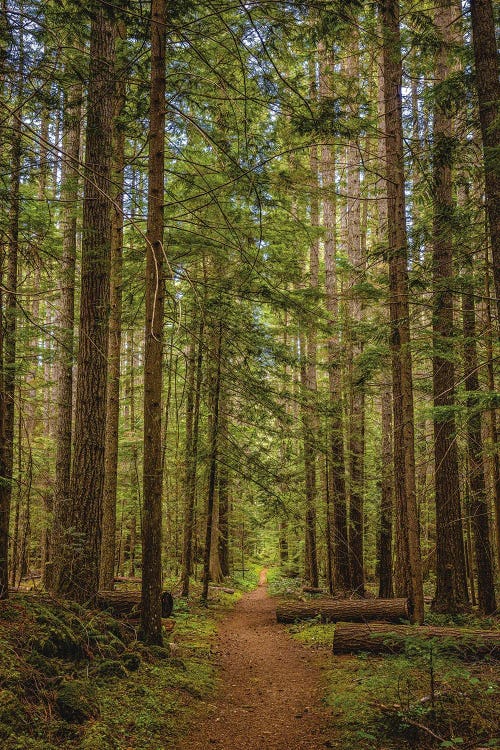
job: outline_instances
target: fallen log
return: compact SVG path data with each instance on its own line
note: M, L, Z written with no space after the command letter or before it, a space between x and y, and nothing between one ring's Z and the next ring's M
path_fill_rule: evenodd
M140 577L115 576L114 578L114 582L120 583L141 584L142 580Z
M325 594L325 590L321 588L309 586L305 586L301 588L304 593L315 594Z
M97 601L98 608L111 611L114 615L123 616L139 616L141 609L141 591L114 591L102 590L98 592ZM168 618L172 612L173 608L173 598L171 592L165 591L161 595L162 614L162 618Z
M232 595L235 593L235 589L227 587L209 584L209 590L220 591L227 594Z
M322 622L362 622L374 620L385 620L389 622L398 622L405 619L409 619L410 611L408 600L401 597L401 599L342 599L338 600L326 599L304 602L287 602L277 606L277 621L281 623L290 623L320 617Z
M376 622L359 624L339 622L335 628L333 647L333 654L340 654L366 652L379 654L384 653L400 653L404 651L410 639L412 643L428 643L433 640L437 642L439 650L448 651L465 657L487 655L500 657L500 631L486 630L473 630L449 627L438 627L424 626L418 627Z

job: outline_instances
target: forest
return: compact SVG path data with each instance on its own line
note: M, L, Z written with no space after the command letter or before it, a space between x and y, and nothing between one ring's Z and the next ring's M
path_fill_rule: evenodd
M328 700L334 716L353 714L342 729L303 708L319 699L297 693L294 707L270 697L268 723L281 712L304 717L302 734L214 736L215 746L238 749L282 748L497 747L500 566L500 91L497 5L490 0L146 0L1 0L0 37L0 645L0 740L8 750L205 748L191 722L220 691L213 649L262 625L270 652L268 666L253 661L251 638L247 662L239 664L247 639L223 652L235 686L266 667L278 683L290 679L273 655L285 649L300 676L302 648L312 660L303 685L320 683L314 659L334 659ZM131 722L139 697L128 707L126 684L138 678L147 716L122 735L112 716L122 700ZM378 714L354 716L346 683L357 670L373 693L354 688L357 703ZM399 687L378 684L373 675L389 663ZM380 697L395 689L397 704Z

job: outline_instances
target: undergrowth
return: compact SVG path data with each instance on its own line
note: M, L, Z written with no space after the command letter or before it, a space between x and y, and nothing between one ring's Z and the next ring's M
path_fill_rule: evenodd
M237 590L233 595L216 590L211 593L208 609L199 606L199 594L196 583L190 600L176 599L173 630L165 633L165 647L147 648L137 640L137 624L115 619L106 613L87 610L79 605L54 600L48 596L27 594L0 603L0 747L4 750L136 750L154 750L171 746L176 737L186 729L190 717L213 690L215 674L212 650L218 618L230 609L241 594ZM249 573L245 583L250 586L256 575Z
M280 567L272 568L268 571L268 591L271 596L278 596L282 598L293 597L297 596L301 590L303 584L301 578L294 576L292 577L288 575L288 571L283 571Z
M311 621L290 626L292 636L309 648L324 649L327 662L325 699L332 711L332 737L330 748L357 748L365 750L400 750L422 748L500 748L500 666L497 662L483 658L479 661L466 661L441 651L438 644L407 639L405 654L378 656L363 654L356 656L331 656L335 625ZM465 618L464 624L470 626L471 618ZM483 621L483 626L491 627L492 623Z

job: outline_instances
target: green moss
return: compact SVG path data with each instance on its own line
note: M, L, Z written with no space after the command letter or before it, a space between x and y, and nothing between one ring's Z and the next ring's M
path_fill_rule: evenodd
M136 630L129 624L117 621L106 613L89 611L79 606L36 595L17 597L0 605L0 695L4 696L4 722L0 711L0 750L129 750L154 750L161 747L173 747L185 726L190 712L198 713L200 700L206 699L214 687L215 673L212 648L218 619L232 607L239 594L222 596L207 608L198 606L198 593L195 587L196 599L185 601L182 612L176 612L176 625L162 649L150 649L137 642ZM88 678L89 671L98 678L93 685Z
M16 695L10 691L4 689L0 691L0 738L7 739L13 735L17 735L23 732L29 723L29 718L25 708Z
M119 657L129 672L133 671L137 671L140 667L142 660L140 654L136 652L125 652Z
M110 678L114 677L119 678L124 678L128 676L127 670L122 662L114 660L105 660L98 664L94 670L94 674L99 677L106 678Z
M60 672L60 665L54 659L50 659L35 651L27 657L27 663L46 677L54 677Z
M290 629L295 639L308 646L315 647L322 647L331 648L333 643L335 624L321 624L315 621L308 621L292 626Z
M73 680L64 683L59 689L56 699L56 704L60 714L66 721L77 723L83 723L89 719L98 717L100 712L96 689L89 680Z
M2 746L2 750L58 750L58 746L44 739L40 739L22 735L8 740Z
M60 617L47 610L37 614L35 619L38 626L37 633L32 637L30 645L33 650L47 657L61 657L81 658L83 651L83 641L80 623L71 617Z
M110 728L110 727L101 721L90 723L86 729L80 745L80 750L115 750L118 746Z
M168 647L158 646L153 645L148 647L148 650L152 657L156 659L163 660L169 659L171 655L170 649Z

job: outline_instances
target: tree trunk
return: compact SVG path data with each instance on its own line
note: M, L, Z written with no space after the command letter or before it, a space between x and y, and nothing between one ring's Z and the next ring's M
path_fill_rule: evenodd
M433 225L433 383L435 478L437 577L433 610L440 612L455 613L463 609L468 601L464 551L455 420L453 410L455 402L455 376L452 355L454 346L452 282L453 274L452 216L454 210L452 188L450 143L453 127L451 118L446 110L436 102L434 114L433 153L434 210ZM436 86L446 81L450 73L450 47L454 35L453 28L454 14L451 0L438 0L435 13L435 25L440 38L435 65Z
M392 434L392 396L390 387L386 386L382 391L381 415L382 423L382 434L381 457L382 462L380 487L381 493L380 517L379 554L378 562L379 584L379 598L391 598L393 594L392 567L392 536L394 492Z
M203 348L204 322L202 316L197 328L195 318L192 324L193 330L197 330L198 339L193 335L190 344L190 351L188 357L188 379L186 402L186 431L185 454L186 469L185 480L185 506L183 552L182 579L182 596L189 596L189 581L192 569L194 522L196 501L196 486L200 406L202 379Z
M314 423L312 411L314 407L311 401L315 391L311 378L314 370L307 361L307 349L305 336L300 335L301 361L302 411L303 445L305 480L305 498L306 502L305 523L305 579L313 586L318 586L318 576L316 538L316 456L313 422Z
M393 548L394 484L393 425L392 414L393 410L391 386L389 382L385 382L385 372L381 375L384 379L381 391L381 444L380 519L380 532L378 542L378 552L379 598L390 598L394 597L393 576ZM377 198L378 220L377 234L382 254L387 255L387 198L382 188ZM385 96L383 51L380 50L378 60L378 88L377 109L379 120L383 124L385 109ZM384 175L385 165L385 143L383 137L379 137L378 144L378 168ZM389 326L390 320L387 310L384 314L384 322ZM389 357L384 359L384 371L389 369ZM383 259L380 266L387 272L387 264Z
M203 563L203 577L202 602L206 604L208 600L208 589L210 577L210 566L212 539L212 531L214 516L215 493L217 472L219 426L219 406L221 383L221 360L223 329L222 322L219 322L215 338L213 371L210 385L211 395L211 408L209 450L209 477L207 503L205 543Z
M166 0L152 0L151 13L151 68L148 181L148 207L146 267L146 311L144 377L144 456L143 479L142 556L142 590L141 637L146 643L162 645L162 631L160 601L162 586L162 477L162 406L161 402L164 314L164 221L163 210L164 196L166 56Z
M462 301L463 309L464 359L468 414L467 419L467 444L469 471L470 507L471 522L474 536L475 555L477 570L477 591L480 610L485 614L492 614L496 609L493 557L490 537L488 500L484 473L480 394L476 337L476 320L474 298L474 290L472 282L473 260L471 257L467 270L468 275L464 280Z
M114 56L116 25L105 9L99 7L92 19L91 29L85 167L85 187L83 208L80 319L73 462L67 516L63 534L63 545L57 552L56 571L56 590L61 596L81 602L94 602L98 591L105 439L109 293L109 272L111 239L109 186L111 177L112 133L114 93Z
M55 586L54 558L61 554L69 517L73 398L75 287L77 244L77 211L79 195L79 175L82 101L83 89L81 83L76 83L68 94L64 108L63 135L63 150L65 156L62 163L61 188L62 217L61 221L62 249L59 280L59 303L56 319L57 338L56 361L56 446L51 565L47 568L44 583L49 590Z
M412 618L419 623L423 622L424 610L419 532L415 480L414 429L412 368L410 341L404 165L403 151L401 91L402 79L401 45L399 21L399 3L395 0L381 0L379 4L383 31L384 97L384 116L385 122L389 273L390 281L390 304L394 423L394 463L396 514L396 541L397 563L405 583L405 591L411 598L413 610Z
M315 322L308 319L306 326L306 335L302 337L301 346L302 421L303 429L305 484L305 577L313 587L318 585L318 567L316 526L317 504L317 444L319 425L316 400L317 394L317 375L316 371L317 341ZM313 234L309 249L309 287L313 293L317 292L319 280L319 240L316 234L319 224L318 173L318 152L317 145L310 146L309 161L311 173L310 198L310 221ZM311 98L316 99L315 69L311 76Z
M470 6L472 21L472 32L475 66L475 77L479 102L479 112L483 145L484 160L486 204L493 259L493 272L497 309L497 323L500 327L500 172L498 166L498 150L500 146L500 82L498 56L493 5L492 0L471 0Z
M16 359L17 297L19 240L20 192L22 135L21 112L17 110L13 118L11 148L9 204L8 225L9 236L7 244L7 277L3 296L5 301L0 322L0 341L3 345L2 367L0 381L0 599L7 599L9 576L8 572L9 526L13 472ZM23 70L22 51L19 66L19 80L22 80ZM19 102L23 93L19 92Z
M323 202L323 220L325 231L324 245L325 263L325 280L326 302L330 331L327 344L329 392L328 427L328 478L329 494L333 508L332 529L334 558L333 571L333 579L330 583L330 589L346 592L351 588L347 518L347 507L344 448L344 431L342 413L342 388L340 364L340 343L338 331L339 311L335 258L336 250L336 212L335 157L333 146L323 145L321 151L321 164L324 193ZM320 97L332 97L331 80L333 73L333 60L322 47L319 54L320 64Z
M223 397L223 401L220 411L220 455L218 477L218 550L219 561L222 577L228 577L230 572L229 567L229 490L230 482L229 467L227 463L229 427L228 418L228 405L227 401L228 397L227 390L223 389L222 393Z
M496 410L493 405L489 410L488 424L490 449L492 453L491 463L492 475L495 534L497 570L500 570L500 453L497 449L498 433ZM495 377L493 351L493 344L494 338L491 308L490 281L488 257L488 251L486 255L485 284L485 307L487 328L485 332L488 380L488 391L495 392Z
M362 302L358 283L362 280L365 268L361 239L361 216L360 149L357 140L351 140L347 147L346 159L347 167L347 254L350 266L348 305L348 345L349 401L348 407L349 421L349 546L351 581L351 588L360 595L364 595L364 552L363 548L364 528L364 413L365 405L364 390L358 371L358 363L363 347L360 337L360 324L362 320ZM350 46L350 52L346 60L345 69L349 90L349 115L355 119L359 115L357 103L359 71L359 38L355 30Z
M320 617L322 622L364 622L370 620L385 620L389 622L398 622L410 618L410 609L408 599L368 599L318 600L307 602L287 602L277 606L277 621L283 623L291 623Z
M123 202L125 155L125 131L119 120L125 106L126 92L124 73L120 71L116 86L113 149L112 182L112 193L113 203L111 221L110 282L110 302L108 360L108 378L106 400L105 474L104 481L100 573L100 589L112 589L114 584L116 540L116 522L119 412L120 402L120 366L121 344L123 239Z

